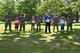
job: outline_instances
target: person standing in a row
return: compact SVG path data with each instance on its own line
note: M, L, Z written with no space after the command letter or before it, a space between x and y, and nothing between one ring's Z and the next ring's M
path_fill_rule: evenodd
M19 24L19 18L17 16L14 23L15 23L15 32L18 32Z
M58 23L59 21L58 16L54 16L53 19L53 32L54 32L56 27L58 33L59 30L58 27Z
M25 21L26 19L24 14L21 15L19 21L20 19L20 32L22 31L22 27L24 32L25 32Z
M50 34L51 32L50 27L51 19L50 15L46 15L45 18L45 33L47 33L47 27Z
M6 33L7 28L9 25L9 29L11 33L11 16L9 11L8 14L4 17L5 23L5 28L4 33Z
M31 23L31 31L35 30L35 18L36 17L32 16Z
M69 26L72 33L73 32L72 27L73 20L71 15L70 14L67 18L67 22L66 20L67 24L67 33L69 30Z
M41 30L41 17L38 16L36 19L37 29L37 31Z
M61 17L60 22L61 30L61 34L63 32L64 34L64 30L65 22L64 17Z

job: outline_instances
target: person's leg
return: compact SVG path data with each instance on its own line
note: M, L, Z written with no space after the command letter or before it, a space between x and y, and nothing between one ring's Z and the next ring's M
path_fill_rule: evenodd
M31 31L35 30L34 29L34 24L32 23L31 27Z
M62 28L61 29L64 34L64 24L62 24Z
M23 30L25 33L25 23L23 26Z
M20 26L17 26L17 33L18 31L18 27Z
M53 33L55 30L55 25L53 25Z
M16 32L18 32L17 29L16 27Z
M9 23L9 29L11 33L11 23Z
M48 28L50 34L51 32L50 27L50 23L48 23Z
M72 28L72 24L71 23L70 28L71 32L73 32Z
M61 34L62 32L62 23L60 27L61 27Z
M39 24L39 30L41 30L41 24Z
M33 25L33 30L35 30L35 22Z
M7 29L8 23L5 22L5 28L4 32L5 34Z
M45 25L45 33L47 33L47 22Z
M69 24L67 24L67 33L69 29Z
M63 34L64 32L64 23L63 25Z
M37 23L37 32L38 30L39 25Z
M58 23L56 26L57 28L57 33L59 31L58 27Z
M20 23L20 33L22 30L22 25Z

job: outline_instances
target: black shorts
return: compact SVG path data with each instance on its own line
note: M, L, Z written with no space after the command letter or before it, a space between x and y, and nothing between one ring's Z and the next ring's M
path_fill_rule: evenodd
M15 29L18 29L18 26L15 26Z
M32 23L31 26L35 26L35 23Z

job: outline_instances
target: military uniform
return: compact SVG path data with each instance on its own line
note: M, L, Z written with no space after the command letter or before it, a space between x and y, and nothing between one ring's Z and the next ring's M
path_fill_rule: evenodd
M3 32L6 32L8 25L9 27L10 33L11 31L11 17L8 13L8 15L6 15L4 19L5 19L5 31Z
M19 18L20 22L20 33L22 31L22 27L24 32L25 30L25 22L26 18L23 16L22 16Z
M37 27L37 31L40 30L41 30L41 18L40 17L36 19Z
M58 17L54 17L53 20L53 31L54 31L56 26L57 30L58 32L58 24L59 20L58 22Z
M73 17L69 16L67 19L67 30L68 32L70 26L70 30L73 31L72 28L73 19L70 19Z

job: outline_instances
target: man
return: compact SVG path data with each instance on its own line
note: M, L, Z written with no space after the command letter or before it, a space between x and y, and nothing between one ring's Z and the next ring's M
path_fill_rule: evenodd
M25 22L26 18L25 18L24 14L22 14L19 20L20 20L20 33L22 31L22 27L24 32L25 32Z
M8 14L4 17L5 23L5 28L4 33L6 33L7 28L9 25L9 29L11 33L11 16L9 11Z
M47 27L49 32L50 33L51 33L50 26L51 21L51 17L48 15L46 15L45 18L45 33L47 33Z
M41 30L41 17L37 17L36 19L37 27L37 31Z
M73 20L71 16L69 15L67 19L67 33L69 29L69 26L72 33L73 32L72 27Z
M55 29L56 26L58 32L58 24L59 20L58 22L58 16L54 16L53 19L53 33Z

